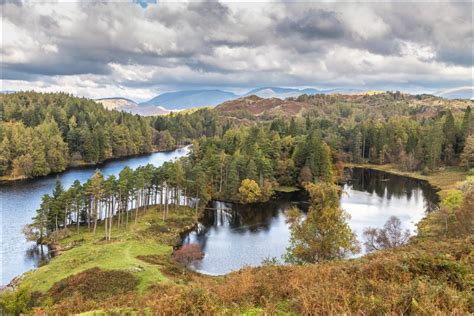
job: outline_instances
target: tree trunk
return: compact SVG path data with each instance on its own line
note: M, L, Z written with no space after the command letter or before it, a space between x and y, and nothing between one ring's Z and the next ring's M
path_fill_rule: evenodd
M76 206L76 217L77 233L79 233L80 219L80 213L79 208L80 207Z
M95 236L97 226L98 214L98 205L97 201L94 201L94 220L93 233Z

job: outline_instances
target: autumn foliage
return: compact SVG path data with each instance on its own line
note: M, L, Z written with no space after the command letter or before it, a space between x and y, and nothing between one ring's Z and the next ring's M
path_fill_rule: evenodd
M204 254L198 244L186 244L174 252L173 256L176 262L181 265L187 268L190 265L194 262L200 260L204 257Z

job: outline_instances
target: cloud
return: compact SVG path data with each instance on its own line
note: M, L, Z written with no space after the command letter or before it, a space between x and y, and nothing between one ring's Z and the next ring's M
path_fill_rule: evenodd
M274 2L268 3L220 2L160 2L136 0L132 2L71 2L65 3L1 2L3 17L0 53L3 61L1 66L4 89L58 89L90 96L119 94L144 97L165 90L194 87L246 88L269 85L330 87L343 86L375 88L390 86L430 90L458 85L472 85L473 63L473 50L472 3L441 2L437 3L419 2L331 3ZM82 85L74 89L74 84Z

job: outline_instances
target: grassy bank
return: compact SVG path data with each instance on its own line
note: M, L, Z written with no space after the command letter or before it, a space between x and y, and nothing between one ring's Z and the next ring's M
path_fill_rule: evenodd
M140 214L139 221L135 224L132 219L127 228L123 227L119 229L114 227L111 241L104 241L104 227L100 224L95 235L88 231L86 227L81 227L79 234L71 228L69 236L59 241L59 247L67 250L63 251L48 264L25 274L21 283L31 284L34 291L45 292L57 282L65 278L82 272L95 267L105 270L116 270L127 271L133 274L138 280L137 290L141 292L152 284L167 281L167 277L161 272L160 267L139 259L139 257L154 256L170 257L174 244L179 240L179 233L196 222L196 215L194 211L183 207L177 210L170 211L168 218L163 222L161 213L154 207Z
M393 174L403 176L414 178L426 181L430 183L434 187L440 190L440 197L443 197L446 191L455 188L456 183L465 179L466 175L466 171L459 167L447 167L443 170L436 171L429 174L430 175L425 175L418 171L416 172L408 172L399 170L397 166L393 164L386 164L382 165L374 164L362 164L346 163L345 166L349 168L354 167L365 168L382 171Z

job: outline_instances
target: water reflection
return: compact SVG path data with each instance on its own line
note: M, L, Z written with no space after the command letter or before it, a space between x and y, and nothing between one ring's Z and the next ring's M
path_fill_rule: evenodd
M183 243L199 243L205 253L204 259L194 265L194 269L207 274L220 275L239 269L245 265L258 266L265 259L275 257L279 259L285 254L291 232L286 222L285 210L294 205L305 211L308 207L307 198L303 192L299 194L288 194L267 203L248 205L242 205L215 201L210 203L203 217L195 230L184 236ZM394 214L401 219L403 228L415 233L417 223L424 217L425 213L434 210L438 202L436 191L424 181L402 177L378 171L363 169L358 169L347 170L349 181L343 186L344 192L341 198L341 206L352 216L348 223L361 241L363 230L367 227L382 227L388 218Z
M439 201L435 190L425 181L399 176L392 174L369 169L359 168L354 168L345 170L350 180L346 184L346 188L348 187L352 190L366 192L374 194L383 199L389 201L394 197L398 199L405 199L409 201L413 198L418 199L423 198L426 203L425 206L425 211L429 212L436 209Z
M38 267L47 264L52 257L54 256L53 254L47 246L41 245L34 245L27 249L25 257L25 261L27 261L35 267Z

